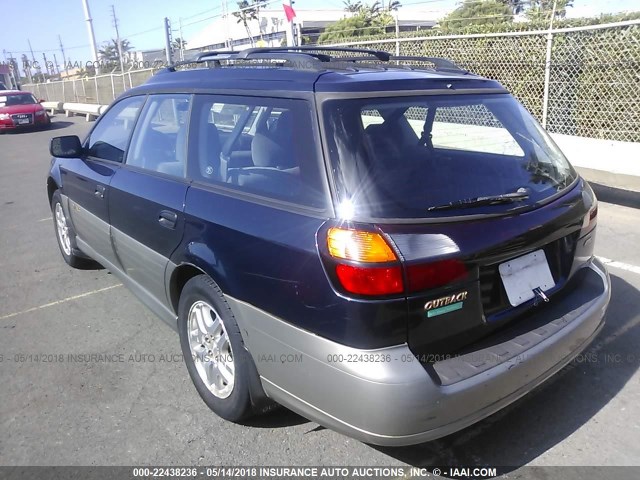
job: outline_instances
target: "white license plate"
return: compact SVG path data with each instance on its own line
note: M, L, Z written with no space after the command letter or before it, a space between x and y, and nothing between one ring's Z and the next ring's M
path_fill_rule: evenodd
M31 121L27 118L28 119L17 119L17 123L18 125L29 124L30 122Z
M535 297L534 289L539 288L544 292L555 286L555 283L551 274L544 250L538 250L531 253L515 259L506 262L499 265L499 270L505 290L507 294L509 301L512 306L517 306Z

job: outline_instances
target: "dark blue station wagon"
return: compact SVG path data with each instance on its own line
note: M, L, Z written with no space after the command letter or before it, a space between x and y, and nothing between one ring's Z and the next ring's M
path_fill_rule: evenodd
M115 274L151 310L178 331L187 368L199 394L214 413L236 422L278 403L328 427L374 445L408 445L441 437L470 425L523 396L571 361L599 333L610 296L610 280L604 267L593 255L597 210L597 199L538 123L499 83L470 74L443 59L388 56L385 52L311 47L203 53L187 65L168 67L144 84L125 93L101 116L84 142L73 136L52 139L53 158L47 184L59 247L66 262L73 267L96 261Z

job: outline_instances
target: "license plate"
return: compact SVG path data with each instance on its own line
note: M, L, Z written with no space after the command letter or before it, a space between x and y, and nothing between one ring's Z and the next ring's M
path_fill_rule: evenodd
M31 121L27 118L25 119L17 119L17 123L18 125L29 124L30 122Z
M531 253L506 262L499 265L499 270L502 281L510 303L513 306L517 306L535 297L534 289L539 288L544 292L555 286L555 283L551 274L546 256L544 250L538 250Z

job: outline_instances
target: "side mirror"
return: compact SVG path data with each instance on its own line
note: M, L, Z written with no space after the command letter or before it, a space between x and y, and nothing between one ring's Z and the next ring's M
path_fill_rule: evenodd
M41 103L45 102L47 100L43 99L39 99L38 102Z
M50 144L50 152L52 156L60 158L77 158L82 156L84 152L80 139L74 135L72 136L63 136L52 138Z

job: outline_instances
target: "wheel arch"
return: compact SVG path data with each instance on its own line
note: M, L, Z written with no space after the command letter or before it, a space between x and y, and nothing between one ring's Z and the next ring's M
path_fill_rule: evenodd
M51 205L54 192L60 188L58 184L55 179L51 176L50 175L47 179L47 191L49 203L49 205Z
M179 264L171 273L168 284L168 294L171 306L175 313L178 314L178 307L181 294L184 287L189 280L199 275L205 275L212 279L219 287L223 293L227 293L226 286L216 274L209 269L201 265L196 262L186 261Z

